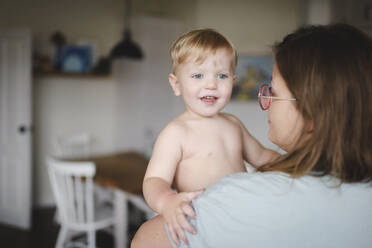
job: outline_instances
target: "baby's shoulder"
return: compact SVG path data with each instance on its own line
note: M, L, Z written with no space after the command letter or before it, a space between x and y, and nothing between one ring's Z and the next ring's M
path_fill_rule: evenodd
M166 125L161 132L161 134L166 135L176 135L174 134L180 135L186 131L187 127L186 123L180 118L175 118Z
M227 113L220 113L220 117L224 118L223 119L231 124L240 126L241 125L241 121L235 116L233 114Z

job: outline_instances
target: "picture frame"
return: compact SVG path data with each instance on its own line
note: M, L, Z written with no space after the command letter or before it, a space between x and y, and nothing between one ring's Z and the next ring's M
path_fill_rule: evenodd
M62 50L62 71L72 73L88 73L91 67L92 61L92 50L90 46L86 45L65 45Z
M236 101L252 101L257 100L258 94L259 89L262 84L271 82L271 76L274 62L273 60L273 56L269 54L255 55L241 54L243 55L238 55L238 62L236 68L236 81L234 84L232 93L231 100Z

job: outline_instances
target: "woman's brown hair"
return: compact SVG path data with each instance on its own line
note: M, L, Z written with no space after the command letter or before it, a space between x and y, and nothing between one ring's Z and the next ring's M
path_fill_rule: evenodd
M298 110L302 115L306 123L310 123L311 127L306 127L302 136L311 129L309 137L303 142L299 142L293 149L273 163L262 166L258 171L281 171L286 172L296 177L308 174L317 175L331 175L337 177L343 182L360 182L372 180L372 40L366 34L347 24L334 24L326 26L312 26L304 27L287 36L273 47L277 67L293 96L298 100L295 104Z

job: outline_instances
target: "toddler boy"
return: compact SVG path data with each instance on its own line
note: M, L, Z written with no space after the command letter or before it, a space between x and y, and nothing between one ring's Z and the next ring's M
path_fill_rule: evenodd
M185 217L195 218L195 214L189 202L198 196L206 186L229 174L246 171L244 160L256 167L273 160L277 153L264 147L251 135L240 121L233 115L220 112L230 100L233 84L236 78L235 73L235 68L237 61L236 51L226 38L212 29L201 29L192 31L180 37L173 45L171 49L171 55L173 63L172 73L169 74L169 81L175 95L182 96L185 106L185 111L179 116L170 122L161 132L155 144L145 177L143 185L143 190L146 201L152 209L163 216L167 224L169 232L173 240L179 245L179 237L187 243L184 229L195 234L195 230ZM172 190L172 183L178 192Z

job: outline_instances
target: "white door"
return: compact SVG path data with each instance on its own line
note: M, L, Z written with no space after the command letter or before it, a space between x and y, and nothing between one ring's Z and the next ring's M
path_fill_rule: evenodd
M31 98L32 94L31 81L31 36L29 31L25 30L0 30L0 222L27 229L31 226L31 195L32 191L31 184L31 128L32 124L31 117Z

